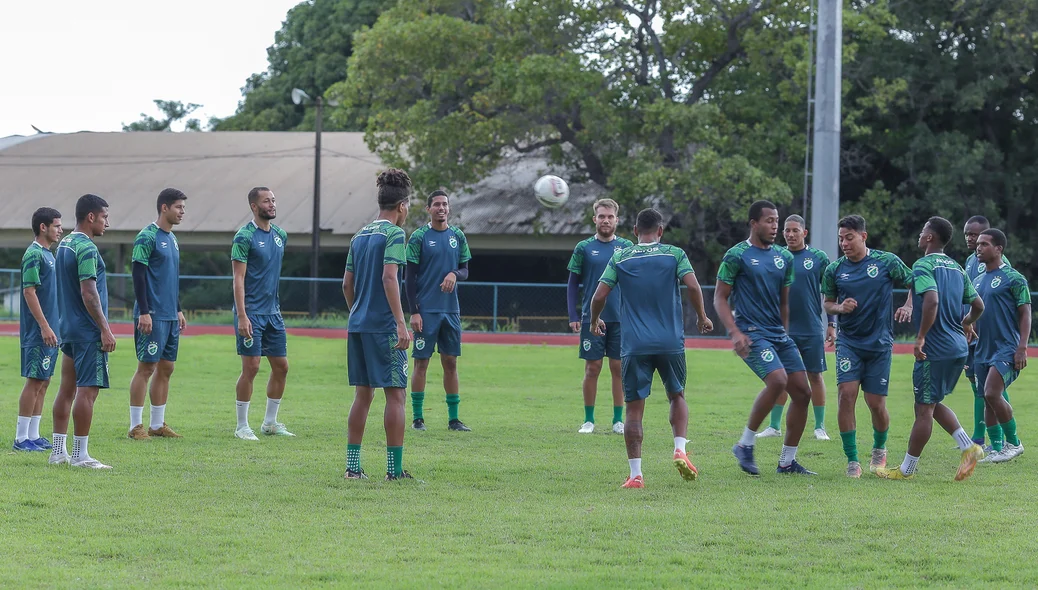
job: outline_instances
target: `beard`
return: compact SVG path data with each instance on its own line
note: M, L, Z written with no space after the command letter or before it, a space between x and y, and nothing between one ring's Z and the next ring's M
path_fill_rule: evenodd
M258 210L258 216L263 219L271 220L276 218L276 213L269 213L264 210Z

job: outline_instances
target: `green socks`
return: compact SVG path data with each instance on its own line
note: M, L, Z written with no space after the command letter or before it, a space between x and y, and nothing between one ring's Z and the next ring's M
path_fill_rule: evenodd
M403 446L396 446L394 447L387 447L387 473L392 475L398 477L402 474L402 462Z
M1001 426L996 424L992 426L987 426L987 431L993 450L997 452L1002 450L1004 446L1003 434L1003 430Z
M856 431L853 430L848 432L841 432L840 435L843 444L843 448L849 462L859 462L856 444Z
M446 403L448 407L449 421L454 421L458 420L458 407L460 403L460 394L446 394Z
M1007 422L1002 424L1001 427L1005 437L1005 441L1015 446L1019 446L1020 441L1017 435L1017 426L1014 417Z
M770 427L776 430L780 430L781 423L781 419L783 411L784 405L775 405L771 412L770 419Z
M424 419L423 410L424 396L424 392L411 392L413 411L413 419L415 420Z
M982 395L978 394L976 382L970 381L974 394L975 427L973 433L972 440L982 445L985 437L986 425L984 416L985 414L985 401Z
M813 410L815 419L815 430L824 428L825 406L813 406Z
M347 444L347 470L354 472L361 472L360 463L360 457L361 445L357 444Z
M613 423L622 422L623 420L623 406L613 406Z
M878 449L884 449L886 443L889 430L885 431L879 431L874 429L874 443L873 448Z
M594 423L594 410L595 406L584 406L585 418L585 422L589 422Z

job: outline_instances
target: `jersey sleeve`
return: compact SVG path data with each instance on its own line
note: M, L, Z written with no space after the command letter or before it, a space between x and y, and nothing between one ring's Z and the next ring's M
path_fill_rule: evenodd
M1018 273L1013 273L1010 282L1010 288L1017 306L1018 307L1032 303L1029 287L1025 278Z
M821 250L815 249L816 255L820 262L821 268L826 269L832 263L826 252Z
M415 231L409 237L406 245L405 254L405 259L407 263L414 264L420 264L421 253L423 240L423 234L419 231Z
M938 290L933 267L922 258L913 265L912 274L912 282L914 290L916 294L922 294L931 291L937 292Z
M150 266L150 258L155 246L155 233L142 230L135 239L132 251L132 262L142 264L146 266Z
M281 238L283 243L283 247L287 247L287 232L283 229L278 226L272 224L274 230Z
M40 276L40 272L43 261L42 254L35 247L26 252L22 259L21 272L21 288L37 287L42 284Z
M725 255L719 267L717 274L717 279L729 285L734 285L735 281L741 270L741 258L730 250Z
M791 253L787 250L782 250L781 255L785 263L785 269L783 287L790 287L793 285L795 278L795 260Z
M910 269L899 257L893 254L887 253L885 256L889 275L894 282L898 283L907 288L911 288L916 275L914 269ZM933 281L933 273L931 267L930 272L931 281ZM934 282L934 290L937 286ZM925 291L919 291L920 293Z
M459 264L463 264L470 261L472 257L469 246L467 242L467 238L461 230L455 229L455 233L459 243Z
M619 260L621 252L616 252L610 259L599 281L611 288L616 287L617 279L616 265Z
M345 267L346 272L354 272L353 252L352 243L348 252L346 262L346 269Z
M384 265L392 264L401 265L405 264L406 258L405 236L403 230L394 226L386 235L385 249L383 260Z
M823 272L820 284L820 291L825 298L835 301L838 297L836 281L836 272L839 261L828 264Z
M680 280L685 276L695 272L685 252L681 249L675 248L674 251L675 258L677 259L676 276Z
M584 256L583 252L584 248L584 242L581 242L575 247L567 268L568 271L577 275L582 275L582 269Z
M99 269L99 251L93 243L84 244L77 252L76 256L78 271L78 277L80 282L88 280L97 280Z
M252 237L243 228L236 233L232 244L231 255L231 259L238 262L247 263L249 254L251 249Z
M963 295L962 304L969 304L979 296L972 282L967 275L963 272Z

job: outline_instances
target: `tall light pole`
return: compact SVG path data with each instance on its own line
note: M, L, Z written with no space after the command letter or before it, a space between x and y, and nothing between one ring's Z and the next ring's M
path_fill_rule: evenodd
M321 140L323 117L323 100L319 94L314 102L316 107L314 173L312 222L311 229L312 236L311 265L310 273L312 280L310 284L310 291L309 312L311 317L316 317L319 312L319 285L317 281L320 249L320 204L321 158ZM292 101L298 105L311 99L306 92L297 88L292 90Z
M837 238L837 227L840 197L840 173L842 57L842 0L818 0L817 64L815 93L814 139L810 225L812 246L824 251L834 260L838 257Z

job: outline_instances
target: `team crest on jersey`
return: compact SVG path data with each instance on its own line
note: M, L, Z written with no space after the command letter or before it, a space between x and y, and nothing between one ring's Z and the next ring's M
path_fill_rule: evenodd
M585 352L590 351L591 347L591 343L590 339L584 339L582 345L582 347Z
M780 269L780 270L784 268L785 264L785 263L784 259L780 256L775 256L773 260L776 268Z
M875 264L870 264L866 270L867 275L871 278L875 278L878 276L879 272L878 266Z
M775 355L772 349L768 348L761 352L760 356L762 360L766 363L770 363L775 359Z
M243 344L245 348L250 348L253 346L254 342L253 338L250 337L243 340Z
M452 236L452 237L449 238L449 245L452 249L456 249L458 246L458 242L456 238Z
M415 349L419 351L424 349L425 347L425 342L424 338L416 338L415 341Z
M283 247L283 242L281 238L279 236L275 236L274 239L275 244L279 247Z
M1001 283L1002 282L1001 277L996 276L992 279L991 284L991 288L994 289L998 287Z
M803 262L803 266L805 270L810 270L814 267L814 262L812 258L806 258Z
M42 367L45 371L49 370L51 363L51 359L49 356L45 356L42 360Z
M844 357L839 359L838 367L841 372L848 372L851 368L851 359Z
M147 347L147 353L152 356L158 353L158 344L155 342L150 342Z

